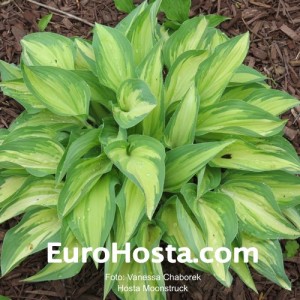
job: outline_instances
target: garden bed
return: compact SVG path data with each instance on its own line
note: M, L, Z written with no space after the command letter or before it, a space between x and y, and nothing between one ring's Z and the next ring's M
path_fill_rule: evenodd
M300 9L298 0L284 1L261 0L219 1L200 1L193 1L192 16L202 13L217 13L231 17L230 21L224 23L221 27L228 35L235 36L247 30L251 32L251 41L250 52L245 63L259 70L270 78L269 82L273 87L287 92L300 99ZM30 32L38 31L37 22L41 17L51 12L53 16L47 30L69 36L81 36L85 38L91 38L91 26L87 24L97 22L112 26L125 16L116 10L112 1L106 0L69 0L39 1L50 8L38 6L28 1L15 1L0 6L0 59L18 64L21 50L19 42L22 37ZM16 269L0 280L0 294L16 299L82 299L86 300L101 299L103 291L103 273L102 266L97 271L92 263L86 265L80 274L70 279L50 282L31 284L23 283L21 280L36 273L46 262L46 251L31 256ZM236 277L231 288L225 288L211 276L206 274L201 274L201 282L167 282L174 285L187 284L189 289L188 293L168 295L173 299L300 299L300 254L285 261L286 272L293 284L293 288L291 292L284 290L254 272L254 277L259 295L250 290ZM293 144L300 155L299 115L300 109L296 108L284 114L283 118L289 119L286 129L286 136ZM0 94L0 127L7 127L10 123L21 111L20 105ZM164 263L164 273L181 274L192 274L197 272L179 264L173 265ZM5 233L17 220L13 220L0 225L0 246ZM107 299L117 299L111 293ZM76 21L75 16L81 19Z

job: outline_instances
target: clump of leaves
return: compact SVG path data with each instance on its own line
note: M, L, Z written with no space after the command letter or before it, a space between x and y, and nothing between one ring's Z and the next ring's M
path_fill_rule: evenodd
M259 252L259 263L248 262L254 269L283 288L290 289L291 285L284 271L283 258L279 240L299 238L300 222L300 179L294 175L300 172L300 162L294 149L283 137L284 122L277 116L299 103L296 99L285 93L271 89L265 82L264 76L243 64L249 45L248 33L230 39L214 27L225 19L216 15L200 16L185 21L173 32L156 22L161 0L150 4L144 3L136 8L114 28L96 24L92 43L79 37L71 39L52 33L35 33L27 35L21 42L23 49L20 67L1 61L0 66L2 81L0 85L4 94L16 99L26 109L9 128L1 130L0 162L1 168L0 223L24 213L20 223L6 233L1 254L1 271L4 276L30 255L45 248L49 242L61 242L62 246L71 249L75 246L111 248L111 242L117 242L121 250L128 241L133 248L139 246L151 248L159 245L161 240L176 247L189 247L196 258L200 249L206 247L256 247ZM232 281L231 269L252 289L256 290L247 264L239 262L205 264L201 261L188 266L214 275L217 280L229 287ZM150 262L143 264L120 262L114 264L106 262L105 273L158 275L162 274L161 265ZM83 263L65 264L49 264L27 281L53 280L71 277L80 271ZM166 299L163 292L122 293L117 290L118 281L105 280L105 296L112 289L123 299ZM164 282L155 280L147 283L153 286L162 286ZM130 286L138 284L129 280L120 284Z

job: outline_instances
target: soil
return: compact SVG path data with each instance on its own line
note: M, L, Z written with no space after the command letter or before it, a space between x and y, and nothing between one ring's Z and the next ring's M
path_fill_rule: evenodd
M270 78L269 83L275 88L286 91L300 100L300 0L192 0L191 16L201 14L216 13L231 17L230 20L221 25L221 29L232 37L248 30L251 34L251 48L245 63L264 73ZM22 37L30 32L38 31L37 22L41 17L51 12L54 16L46 30L69 36L80 36L86 38L91 38L91 26L87 24L96 22L113 26L125 16L116 10L112 0L60 0L38 1L56 9L56 12L34 4L29 0L12 0L8 1L0 0L0 59L15 63L19 62L21 48L19 42ZM93 264L87 264L78 275L70 279L42 283L28 284L20 281L36 272L46 264L46 252L44 251L30 257L17 268L6 276L0 279L0 295L5 295L14 300L23 299L68 299L91 300L102 299L103 287L103 269L96 270ZM211 276L207 274L201 274L201 281L195 282L168 282L177 285L187 284L189 293L175 294L168 294L168 299L257 299L261 300L265 299L292 300L300 299L300 253L298 256L285 260L285 270L293 285L292 292L282 289L253 271L253 275L259 294L255 294L244 285L239 278L235 278L232 287L226 288L220 284ZM300 106L285 113L282 117L288 120L285 132L286 137L292 142L300 155ZM22 107L14 101L0 94L0 128L6 128L17 115L22 111ZM179 264L173 264L164 263L164 273L179 274L196 274L197 272ZM11 220L0 226L0 246L6 231L15 224L16 220ZM117 299L114 295L110 294L106 299ZM77 16L83 20L76 20L71 16Z

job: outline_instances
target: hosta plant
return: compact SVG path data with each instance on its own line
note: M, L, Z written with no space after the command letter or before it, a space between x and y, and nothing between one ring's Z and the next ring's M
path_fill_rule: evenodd
M142 246L150 249L159 245L162 241L175 247L188 247L196 258L200 249L206 247L257 247L259 254L258 263L248 262L252 268L283 288L290 289L291 285L284 271L282 252L279 239L297 239L300 234L300 179L294 175L300 172L300 162L292 146L283 137L284 122L278 116L299 102L282 91L273 90L265 83L266 77L242 63L250 46L247 32L231 39L214 27L226 18L214 15L198 16L177 24L173 29L158 23L156 16L162 2L158 0L150 4L145 2L136 8L114 28L95 24L92 42L76 37L71 39L52 33L33 33L25 36L21 42L23 48L20 66L0 62L2 92L19 102L26 110L6 129L1 129L0 163L1 169L0 210L0 223L22 214L22 220L6 233L1 253L1 272L3 276L20 264L26 257L46 248L49 242L59 242L70 249L75 247L110 248L115 241L121 251L128 241L133 249ZM256 290L247 263L233 261L222 264L215 262L207 264L200 261L188 265L198 270L210 273L225 286L231 286L233 271L252 289ZM144 264L128 263L121 259L116 264L109 261L105 264L105 273L158 275L162 274L161 265L150 262ZM80 271L83 263L50 264L26 281L44 281L72 277ZM107 279L105 283L105 297L112 288L121 299L165 299L165 293L160 291L133 293L124 293L117 290L118 283L129 286L146 283L142 281L119 282ZM154 280L146 282L152 286L164 286L164 281Z

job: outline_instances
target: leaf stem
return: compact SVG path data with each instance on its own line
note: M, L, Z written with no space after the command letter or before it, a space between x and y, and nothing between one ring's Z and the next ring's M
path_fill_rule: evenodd
M96 119L93 117L89 115L88 118L88 120L95 124L97 124Z
M79 116L75 116L76 119L80 121L80 123L82 123L85 127L89 129L93 129L94 127L91 125L84 119Z

